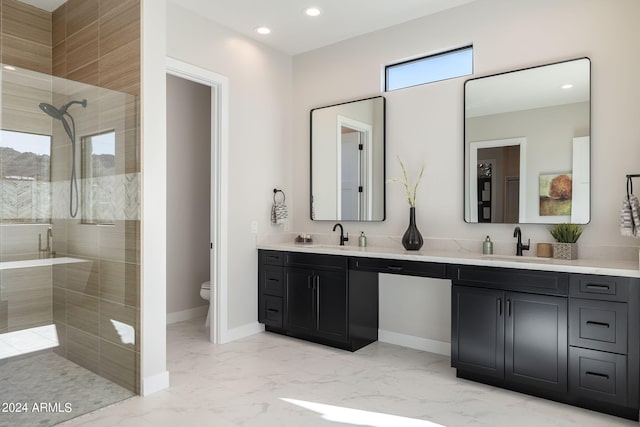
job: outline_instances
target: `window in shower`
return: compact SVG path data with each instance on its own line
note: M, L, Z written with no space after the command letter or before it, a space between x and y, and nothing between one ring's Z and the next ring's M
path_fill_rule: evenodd
M89 224L109 225L114 224L116 208L121 191L117 186L117 182L115 170L115 154L116 136L114 130L102 133L81 137L81 182L83 199L82 206L82 223Z
M5 130L0 130L0 222L9 223L49 223L51 219L51 136L30 133Z

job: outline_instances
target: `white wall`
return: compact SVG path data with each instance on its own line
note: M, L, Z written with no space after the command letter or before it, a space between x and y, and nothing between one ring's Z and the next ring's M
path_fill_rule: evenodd
M166 264L166 128L157 124L164 123L166 114L165 33L166 17L165 0L142 0L142 83L141 98L142 210L142 225L141 302L141 394L146 395L165 388L169 386L169 375L166 369L166 270L157 266Z
M210 223L211 159L211 87L174 76L167 75L167 271L167 313L177 313L208 305L200 296L200 284L210 279Z
M640 3L636 0L541 0L535 1L479 0L470 4L296 56L293 60L293 211L293 229L313 233L330 233L332 222L313 222L309 220L309 186L308 161L309 109L374 95L380 93L383 66L394 61L474 43L474 77L563 60L587 56L592 62L592 215L579 244L586 246L637 246L637 242L620 236L618 229L618 213L625 188L625 173L640 173L640 145L636 123L640 113L640 105L633 94L640 68L640 56L636 54L640 31L636 21L640 13ZM395 154L402 158L410 172L416 174L422 161L426 163L425 177L417 198L417 226L426 238L468 239L481 241L488 233L498 246L511 247L513 225L467 224L463 221L463 87L465 77L387 93L387 177L400 176ZM352 233L363 230L370 235L401 235L407 227L408 211L401 186L390 183L387 187L387 220L382 223L345 223L346 230ZM426 329L408 331L403 325L407 319L423 317L419 309L395 311L405 316L391 321L381 317L380 328L437 340L444 335ZM545 225L524 225L522 237L536 241L552 241ZM416 300L439 299L441 305L448 305L448 297L435 295L425 287L412 287L403 281ZM381 295L390 293L396 279L384 276L381 280ZM381 314L392 310L381 297ZM448 321L443 321L441 332L448 327Z
M226 249L228 257L228 325L230 329L257 326L257 263L256 236L251 234L251 221L257 221L259 233L279 233L283 227L270 225L271 205L273 201L273 188L283 188L288 202L292 191L289 169L291 162L291 92L292 88L291 57L249 39L173 4L169 4L167 14L167 56L229 77L229 196L228 200L229 222L229 244Z

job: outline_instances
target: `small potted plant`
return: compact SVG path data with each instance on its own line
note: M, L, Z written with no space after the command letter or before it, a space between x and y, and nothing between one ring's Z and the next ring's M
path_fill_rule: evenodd
M583 232L583 228L581 225L566 223L559 223L561 224L556 224L550 229L550 233L557 242L553 244L553 257L555 258L572 260L573 259L577 259L578 253L577 241Z

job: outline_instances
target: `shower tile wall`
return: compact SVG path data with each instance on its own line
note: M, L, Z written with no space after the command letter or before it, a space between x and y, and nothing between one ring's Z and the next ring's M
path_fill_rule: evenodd
M38 294L38 298L50 300L48 312L58 330L60 345L55 352L135 392L139 392L140 220L139 175L140 170L137 96L140 86L140 0L70 0L51 14L12 0L0 0L1 27L0 58L4 63L89 84L70 86L69 82L47 77L43 82L21 81L19 76L7 79L8 72L2 72L2 128L52 135L51 210L55 256L68 256L88 260L84 263L54 266L48 282L34 271L34 279L23 276L21 283L29 282L48 289L50 295ZM71 168L71 146L61 126L39 111L37 105L42 101L58 106L75 99L88 99L87 109L75 104L70 110L76 120L78 145L82 136L108 131L116 131L116 176L110 179L118 190L112 200L113 225L82 224L80 219L69 217L69 176ZM11 245L37 241L37 234L46 232L47 225L20 226L4 225L0 227L0 262L13 252ZM7 238L18 227L25 227L20 234L19 243ZM6 322L0 315L0 332L11 327L11 314ZM37 321L52 323L49 319L37 317L42 313L36 313ZM15 30L16 26L28 27L33 31ZM0 301L0 314L3 310L4 296ZM19 56L14 52L27 52Z
M139 0L70 0L53 13L53 75L90 84L71 96L59 95L54 86L54 105L63 104L73 99L88 99L87 109L75 108L78 137L108 131L116 131L116 176L106 178L117 190L107 209L114 220L114 225L102 226L83 224L77 219L70 219L68 213L68 188L71 153L67 138L60 126L54 126L54 147L52 170L54 184L54 232L65 236L54 248L67 256L87 258L92 263L54 267L53 275L54 320L66 342L57 351L73 361L135 392L139 391L139 301L140 253L138 123L137 98L121 94L139 95L140 69Z

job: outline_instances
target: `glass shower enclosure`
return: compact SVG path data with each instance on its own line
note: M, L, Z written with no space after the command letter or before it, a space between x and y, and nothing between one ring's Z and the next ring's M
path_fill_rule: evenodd
M51 425L139 393L140 337L140 174L138 100L136 96L15 67L0 66L0 401L24 404L27 411L14 410L0 420L11 425ZM35 411L33 405L49 405L47 411Z

